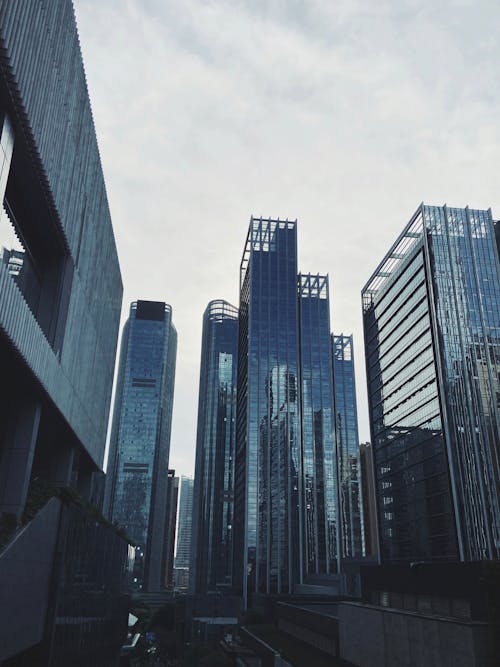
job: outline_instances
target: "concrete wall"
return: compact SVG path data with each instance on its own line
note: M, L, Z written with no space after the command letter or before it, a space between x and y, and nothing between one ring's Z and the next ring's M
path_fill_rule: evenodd
M428 616L402 610L378 607L359 603L342 602L338 604L339 622L340 657L351 662L359 667L494 667L489 628L486 623Z
M7 112L13 123L15 135L13 161L20 155L25 155L18 183L28 203L35 195L43 201L44 210L38 212L31 224L43 225L43 235L52 250L53 237L61 238L65 249L67 270L72 275L66 286L67 315L58 349L51 349L27 304L5 275L0 275L0 326L96 464L101 467L103 462L122 295L122 282L79 43L72 0L10 0L0 3L0 68L8 87ZM34 187L37 193L26 191Z
M47 608L53 565L54 552L57 538L61 508L61 501L53 497L38 514L35 519L20 532L0 555L0 589L1 593L0 616L0 662L39 643L44 637Z

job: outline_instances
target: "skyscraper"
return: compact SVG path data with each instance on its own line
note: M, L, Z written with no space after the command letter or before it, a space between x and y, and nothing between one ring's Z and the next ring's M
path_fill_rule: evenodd
M384 561L479 559L500 557L499 457L500 429L499 407L500 387L500 291L499 268L491 211L421 205L362 290L369 402L378 507L381 556Z
M161 570L165 563L166 533L167 479L176 358L177 334L172 322L172 308L164 302L138 301L131 304L129 317L123 330L108 466L106 496L106 507L111 520L123 526L136 545L135 581L139 589L155 591L164 586L165 572Z
M175 561L175 567L189 569L191 561L191 541L192 523L193 501L193 479L186 476L181 476L178 512L178 520L177 539Z
M234 460L236 417L236 390L238 343L238 310L227 302L219 300L210 302L204 314L201 358L195 476L194 480L193 523L190 581L191 588L199 594L232 583L232 543Z
M332 361L330 342L330 317L328 276L308 275L299 275L300 354L303 494L304 521L303 538L304 562L304 575L315 574L329 574L337 572L337 561L339 557L339 543L337 507L338 487L333 404Z
M165 551L165 564L163 568L165 575L166 588L172 590L174 585L173 570L174 564L175 544L177 517L178 498L179 486L179 478L175 476L175 470L168 470L167 483L167 503Z
M334 386L328 278L320 274L297 274L297 222L257 218L251 219L241 265L240 289L234 532L235 556L234 585L242 590L247 605L252 593L292 593L298 584L309 583L339 572L342 540L338 512L338 467L334 413ZM349 415L355 407L351 394L347 399Z
M0 304L0 366L3 380L0 407L0 530L5 541L0 554L0 589L5 603L0 612L0 663L22 652L25 664L65 664L65 656L82 646L81 659L95 665L110 664L109 646L119 648L127 627L120 610L122 597L113 599L127 554L127 542L97 520L90 522L81 507L53 495L55 487L67 487L98 506L122 295L122 281L72 4L70 0L0 2ZM105 545L108 549L106 565L100 567L98 559ZM21 523L27 525L10 541L11 534ZM106 606L96 602L97 594L112 603ZM96 626L113 628L107 633L96 633ZM84 543L89 547L81 559Z
M240 271L240 302L235 489L235 583L242 590L245 601L252 592L292 592L293 584L302 578L301 521L302 502L299 382L299 324L297 274L297 245L296 222L251 218Z
M339 530L341 537L341 558L359 558L365 555L361 475L356 397L353 340L352 336L332 335L331 339L333 360L335 427L337 446L339 490Z

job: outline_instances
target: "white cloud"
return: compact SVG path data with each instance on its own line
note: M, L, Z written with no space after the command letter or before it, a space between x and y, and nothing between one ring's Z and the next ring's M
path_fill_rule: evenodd
M499 208L498 161L500 134L498 123L500 46L496 36L500 20L500 7L494 1L382 0L315 0L286 2L282 0L74 0L125 286L124 314L133 298L163 299L173 305L179 343L171 464L184 474L193 471L202 313L211 298L225 298L237 304L238 269L250 213L299 218L299 258L302 271L330 272L334 331L355 332L361 436L368 439L359 290L420 201Z

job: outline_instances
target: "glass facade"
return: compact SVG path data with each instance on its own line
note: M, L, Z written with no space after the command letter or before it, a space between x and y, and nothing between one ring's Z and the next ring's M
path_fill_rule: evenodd
M331 339L333 362L335 425L337 445L339 488L339 512L341 544L341 558L357 558L365 556L363 506L362 502L360 456L358 431L353 342L352 336L332 335Z
M500 558L500 288L499 265L491 211L449 208L423 207L423 214L430 267L432 274L434 313L446 412L445 428L458 523L461 557L467 560Z
M178 516L178 525L175 562L175 568L189 568L191 559L191 543L192 523L193 501L193 495L194 483L193 479L186 476L181 476Z
M332 353L330 343L330 321L328 276L308 275L299 275L300 346L301 372L302 460L303 480L304 538L304 575L331 573L337 572L338 545L337 525L337 474L333 410L332 363Z
M381 554L383 560L434 560L499 558L499 454L500 432L499 407L500 390L498 373L500 321L500 291L499 266L491 212L421 205L363 290L363 303L370 415L373 442Z
M236 430L236 391L238 344L238 309L226 302L219 300L210 302L204 314L201 359L197 438L193 509L192 557L190 579L193 590L202 593L232 583L232 537L235 434Z
M107 488L107 510L112 520L124 528L136 545L135 575L137 586L146 590L156 590L164 585L165 573L161 571L164 560L167 495L167 477L174 384L177 335L173 325L171 306L162 302L139 301L132 303L129 318L124 327L109 456Z
M301 456L299 386L299 320L297 290L297 243L296 222L252 218L241 265L236 457L235 486L235 543L239 547L235 557L235 582L242 588L245 600L254 592L272 593L292 592L293 583L302 577L301 530Z

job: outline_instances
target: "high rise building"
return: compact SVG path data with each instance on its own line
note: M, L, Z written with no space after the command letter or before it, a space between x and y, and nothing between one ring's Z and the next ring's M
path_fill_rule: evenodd
M71 0L14 0L0 3L0 297L0 366L3 379L0 419L0 588L5 601L1 613L0 663L22 653L24 664L66 664L66 657L81 647L80 658L92 665L111 664L110 645L119 647L126 629L126 617L116 616L123 599L120 583L128 548L127 542L97 519L89 521L82 506L70 500L78 495L99 506L100 490L122 294L121 276ZM73 487L63 498L56 488ZM104 549L108 549L106 563L99 567ZM110 629L96 633L97 627Z
M191 561L191 542L194 482L192 478L185 476L181 476L178 516L177 539L175 561L175 568L182 568L189 569Z
M474 560L498 558L500 554L499 459L500 427L499 408L500 386L500 294L499 263L491 211L421 205L390 249L362 291L369 404L375 472L381 557L383 561L448 560Z
M166 526L166 531L165 564L163 568L165 575L165 583L167 589L172 590L174 585L173 571L174 563L176 529L179 485L179 477L175 477L175 470L168 470L167 483L167 503Z
M193 592L204 593L232 583L232 544L234 461L236 418L236 389L238 346L238 310L224 300L210 302L204 314L201 358L195 476L194 483L190 584Z
M297 585L313 583L339 573L342 540L338 510L339 485L334 410L334 382L331 338L328 276L297 273L297 222L257 218L251 219L241 265L240 288L234 531L235 556L234 583L243 593L247 605L252 593L292 593ZM339 383L339 397L343 391L344 413L352 414L352 398Z
M164 587L165 575L164 571L166 540L167 482L176 357L177 334L172 322L172 308L165 302L140 301L131 304L129 317L123 329L108 465L106 492L106 510L112 521L123 526L136 545L136 554L134 578L138 588L151 593Z
M304 575L330 574L338 571L339 546L338 521L338 490L333 403L332 358L330 343L330 318L328 277L308 274L299 276L299 317L301 412L303 495L303 531Z
M251 218L240 270L239 346L237 396L237 424L235 482L235 584L242 590L245 601L254 592L292 592L294 582L302 579L302 503L299 374L299 322L297 276L297 245L296 222Z
M362 494L355 379L353 340L352 336L338 335L331 336L333 363L335 419L335 427L337 446L339 490L339 514L341 542L341 558L362 558L365 554Z

